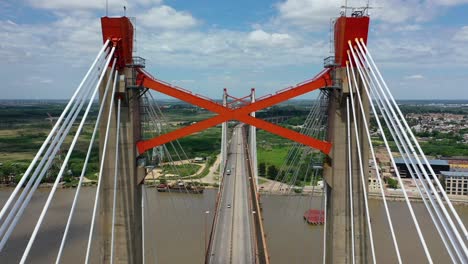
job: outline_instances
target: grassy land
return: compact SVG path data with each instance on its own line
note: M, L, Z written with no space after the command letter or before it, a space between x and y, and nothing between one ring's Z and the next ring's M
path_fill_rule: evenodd
M0 105L0 177L13 175L18 179L27 167L51 129L51 124L48 119L48 112L54 117L58 117L65 106L65 102L53 102L49 104L9 105ZM220 151L221 127L214 127L178 140L189 158L200 157L208 158L208 167L195 177L201 177L208 173L209 163L214 162L216 154ZM258 150L258 162L271 166L281 167L293 142L259 129L257 134ZM211 112L181 104L168 104L162 110L170 124L167 129L173 130L213 116ZM421 146L427 155L438 156L453 156L468 155L468 149L465 144L458 143L456 138L448 138L448 135L441 135L426 142L421 142ZM78 176L81 171L88 145L92 132L93 125L90 123L86 125L68 165L66 181L73 182L74 177ZM96 178L96 174L98 166L98 152L97 144L93 150L86 176L92 179ZM284 115L295 115L296 121L301 120L308 111L303 111L308 104L288 110ZM74 133L75 125L61 149L64 158ZM90 120L95 120L97 113L97 105L95 105L90 114ZM372 139L375 145L383 145L382 140L377 137ZM168 145L168 149L177 161L174 150ZM389 142L392 149L396 150L394 142ZM418 111L420 110L410 109L405 112ZM195 167L189 169L194 173ZM276 111L282 110L275 107ZM52 169L57 172L57 167ZM100 139L96 138L96 143ZM441 111L447 111L441 108ZM50 177L48 181L54 178Z
M287 155L288 151L291 146L292 142L288 140L272 134L268 132L262 130L258 130L257 135L257 142L258 151L257 149L258 161L259 164L263 162L267 165L274 165L279 168L283 163Z
M262 184L266 183L267 181L265 178L259 177L258 180L259 185Z
M220 152L221 146L221 127L213 127L201 132L183 138L179 140L180 143L183 147L186 153L190 154L190 156L195 157L208 157L216 154Z
M0 105L0 177L14 175L17 180L24 172L51 130L52 125L48 119L48 113L56 119L61 113L65 106L63 102L41 105L4 105ZM189 158L200 157L209 157L219 153L221 128L215 127L179 140ZM64 180L72 183L74 178L80 175L93 128L93 121L86 124L68 164ZM169 121L182 121L178 126L171 125L170 129L172 130L209 117L214 115L206 110L186 107L163 110ZM98 135L88 166L86 176L91 179L96 179L99 163L97 143L99 139ZM61 148L62 161L67 152L77 126L75 124ZM58 172L59 168L53 167L47 175L52 175L45 181L53 181ZM183 172L187 175L195 174L199 168L198 164ZM90 113L89 120L95 120L97 113L97 105L94 105ZM174 154L174 159L179 160L171 146L167 148ZM182 159L186 158L179 150Z
M200 169L200 165L196 164L193 164L189 163L191 164L173 165L163 165L162 168L163 174L172 174L177 175L181 177L189 176L194 174Z
M281 167L287 155L289 148L289 146L283 146L279 147L274 147L272 148L267 150L263 148L259 148L257 152L258 156L258 163L264 163L268 166L269 165L274 165L277 167Z
M205 177L209 172L210 167L213 165L216 160L216 155L212 155L212 156L207 157L206 165L202 171L198 174L193 176L188 177L184 177L184 179L199 179ZM165 179L172 180L176 180L181 178L178 177L165 177Z

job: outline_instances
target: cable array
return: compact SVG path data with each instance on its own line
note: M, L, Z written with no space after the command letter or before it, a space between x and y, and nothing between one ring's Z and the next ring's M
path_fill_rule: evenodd
M106 41L82 80L59 118L39 150L35 156L27 170L10 196L0 212L0 250L2 250L23 214L43 178L46 174L74 124L75 120L79 117L86 102L87 106L81 116L81 120L70 145L68 148L68 152L52 187L36 224L21 259L21 263L25 263L40 228L64 173L68 162L85 124L92 105L102 81L106 70L113 56L115 48L109 48L109 41ZM62 247L59 254L61 254Z
M348 76L355 80L359 77L363 81L364 91L370 99L370 105L378 126L380 134L383 140L393 168L396 174L399 184L403 190L403 194L428 262L432 264L432 258L423 234L397 167L384 130L383 121L390 133L395 144L406 165L430 216L438 232L451 259L455 263L466 263L468 259L468 253L466 245L467 233L464 225L444 190L437 176L431 167L417 140L410 128L383 78L363 40L356 39L354 45L350 40L349 44L348 61L353 62L352 73ZM401 263L401 258L393 227L389 210L385 200L382 183L374 151L371 146L371 153L382 195L384 199L386 213L399 263ZM355 90L362 114L363 113L362 100L359 89ZM366 125L365 130L368 141L370 141L369 129ZM351 91L351 102L353 102L353 91ZM356 74L354 68L358 69Z
M309 182L308 179L310 174L310 182L313 187L314 192L320 169L313 164L319 164L323 158L323 154L310 152L310 148L296 142L289 148L288 153L277 174L272 185L270 186L269 191L272 192L277 185L280 192L284 194L289 194L296 188L297 184L302 182L306 184ZM327 115L328 97L326 93L322 92L321 93L309 112L303 125L300 130L300 133L322 140L326 138L326 123ZM305 174L300 178L301 168L305 170ZM301 192L305 186L301 183Z

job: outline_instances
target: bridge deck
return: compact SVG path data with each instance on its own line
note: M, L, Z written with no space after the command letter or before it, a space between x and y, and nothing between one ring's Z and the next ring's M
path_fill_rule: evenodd
M249 185L248 178L250 174L246 165L247 157L245 150L246 143L243 137L242 126L238 125L234 130L229 149L226 170L231 172L225 174L221 188L221 196L218 205L214 231L207 263L255 263L254 236L252 209L251 208L251 199L249 195Z

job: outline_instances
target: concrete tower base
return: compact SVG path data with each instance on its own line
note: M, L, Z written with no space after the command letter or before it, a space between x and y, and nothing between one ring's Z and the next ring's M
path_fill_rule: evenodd
M144 176L144 167L138 168L136 158L138 154L135 146L141 135L140 118L139 91L126 88L124 77L130 75L130 69L126 69L124 75L119 76L117 91L122 99L120 128L117 195L114 249L114 263L142 263L141 188L140 181ZM100 247L100 254L99 263L109 263L111 251L112 216L115 160L116 124L117 102L116 95L108 95L104 106L103 119L100 125L100 160L102 158L104 139L110 102L114 99L114 107L111 119L111 127L104 165L99 208L99 221L98 236L99 242L95 244ZM102 98L105 88L104 84L100 89L100 97Z

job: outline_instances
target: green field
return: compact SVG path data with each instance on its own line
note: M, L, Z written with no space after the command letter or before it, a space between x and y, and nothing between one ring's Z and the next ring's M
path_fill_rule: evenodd
M269 165L274 165L278 167L281 167L288 153L289 147L290 146L284 146L282 147L274 147L268 150L263 148L259 147L257 151L258 159L258 163L264 163L268 166Z
M181 177L189 176L193 175L200 169L200 165L194 164L184 164L182 165L164 165L162 166L162 170L163 174L170 174L177 175Z
M270 133L262 130L257 130L257 152L258 164L263 162L267 165L274 165L279 168L283 163L287 155L288 151L291 147L293 143L289 140Z
M0 180L8 178L11 174L16 180L24 173L49 133L53 124L48 120L49 114L54 117L54 123L65 107L65 102L53 102L49 104L7 105L0 105ZM183 147L185 154L179 148L177 143L166 145L174 160L185 159L186 154L188 158L203 157L213 160L220 150L220 138L221 130L218 126L180 139L180 143ZM90 112L89 118L70 158L64 177L65 181L72 182L74 178L80 175L88 147L98 110L95 104ZM171 122L169 130L174 130L214 115L205 110L182 104L176 107L162 108L166 118ZM97 135L85 177L96 180L99 163L97 143L99 141L99 135ZM61 148L61 159L64 159L77 127L75 123ZM57 166L53 166L49 171L43 181L48 182L53 181L58 173L60 161L56 161ZM188 169L181 170L182 176L191 175L197 172L199 165L195 165ZM177 156L173 146L179 150ZM201 174L207 174L204 170ZM76 121L79 122L80 116Z
M25 170L49 133L52 126L47 114L57 118L65 106L65 102L36 103L32 101L27 104L16 105L11 103L0 104L0 181L4 178L14 178L18 179ZM212 163L220 151L221 135L221 127L217 126L178 140L184 151L180 150L179 143L166 144L169 153L177 160L198 157L203 157ZM267 171L271 166L278 170L284 162L293 143L288 140L259 129L257 133L258 164L264 163ZM431 138L420 143L426 154L433 156L468 156L468 149L465 144L461 143L461 134L468 132L464 130L456 134L445 134L433 132L429 135L422 134L415 136ZM182 103L167 101L160 104L162 110L168 123L165 127L169 132L213 116L211 112ZM89 121L85 127L68 164L65 177L65 181L71 181L80 174L92 132L94 121L97 115L98 108L95 104L90 112ZM264 112L258 114L267 117L282 115L295 117L280 125L285 126L300 123L311 108L309 103L299 105L287 105L274 107ZM453 112L466 114L465 109L446 109L442 107L419 108L403 106L402 110L406 113L426 111L431 112ZM95 144L90 161L86 176L92 179L96 178L98 166L98 153L97 144ZM63 159L66 154L77 126L75 124L61 149ZM59 168L55 167L48 174L45 181L52 181ZM382 145L384 141L379 137L372 138L374 145ZM396 150L395 142L389 141L392 150ZM371 129L375 129L375 120L371 120ZM208 170L204 170L198 177L206 174ZM178 149L177 154L173 146ZM96 138L96 143L100 139ZM196 170L193 168L188 171Z

